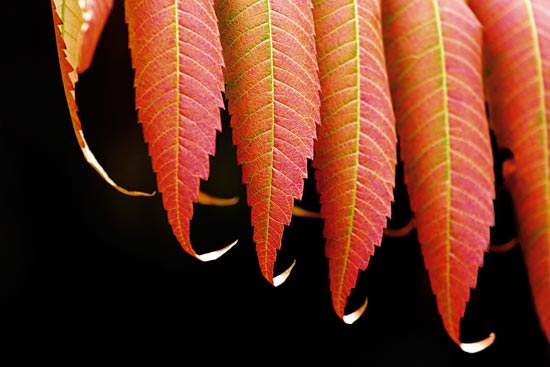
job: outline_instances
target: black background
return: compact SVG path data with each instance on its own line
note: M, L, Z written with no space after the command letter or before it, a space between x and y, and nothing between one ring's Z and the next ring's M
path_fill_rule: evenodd
M74 135L60 77L49 1L17 2L25 6L4 13L7 20L11 17L17 26L4 26L1 64L0 159L2 174L0 193L0 308L3 358L12 352L21 359L37 357L43 360L83 362L90 359L131 361L171 356L178 365L217 362L247 363L323 362L346 366L477 366L513 362L535 367L550 365L550 348L537 321L519 247L505 253L488 253L462 324L463 340L476 340L495 330L496 341L488 350L472 355L462 352L450 339L443 328L429 284L415 232L399 239L385 238L358 281L349 301L350 310L368 296L370 303L364 315L353 325L345 325L333 311L330 298L327 261L323 252L322 221L295 217L285 231L276 266L277 273L297 259L292 274L281 287L273 288L260 274L249 224L249 212L225 113L209 180L203 183L203 191L222 197L239 194L243 200L231 209L196 205L190 235L197 252L211 251L239 238L239 244L218 260L204 264L182 251L168 224L159 193L151 198L125 196L111 187L85 162ZM90 69L81 75L77 88L77 100L86 139L99 161L115 181L125 188L151 192L157 187L137 117L122 1L117 0ZM501 189L495 203L496 225L492 231L493 243L504 243L514 235L513 214L508 198ZM399 168L390 228L402 226L411 218ZM319 208L313 174L307 179L302 206L315 210ZM496 173L503 155L495 149Z

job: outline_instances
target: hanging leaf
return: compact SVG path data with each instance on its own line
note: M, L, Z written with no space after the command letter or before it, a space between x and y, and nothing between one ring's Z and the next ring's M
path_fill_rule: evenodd
M381 243L384 229L391 214L391 205L395 180L396 150L395 122L386 71L381 27L380 0L347 0L329 1L315 0L314 5L314 14L321 88L321 118L313 163L317 186L321 202L321 215L325 219L324 230L333 304L337 314L343 319L347 299L355 285L359 271L366 268L376 246Z
M242 167L242 178L247 187L247 199L251 209L251 219L254 230L253 238L255 242L260 268L265 278L273 285L273 270L277 251L281 245L284 226L290 224L294 199L300 199L303 193L304 180L307 176L307 159L312 157L316 127L319 122L319 90L311 0L283 0L279 1L259 0L228 1L217 0L217 11L226 67L225 72L226 92L234 143L237 147L237 158Z
M388 70L396 116L401 156L404 166L404 175L424 260L445 328L452 339L460 345L460 320L464 313L471 289L476 286L478 269L483 263L484 251L489 250L490 228L494 222L493 214L494 184L492 150L484 103L482 84L482 31L478 21L463 1L449 0L430 1L388 0L383 3L384 35Z
M468 1L470 6L484 27L486 89L491 127L494 131L499 146L509 149L513 153L515 172L507 177L506 185L513 199L518 223L519 239L525 260L535 304L541 325L546 337L550 340L550 136L550 0L489 0L477 1Z
M223 87L223 77L222 72L223 60L217 27L217 22L212 0L193 1L177 0L148 1L126 0L125 9L132 63L135 70L136 106L151 158L153 168L157 175L157 183L174 234L185 251L203 261L212 260L220 256L235 243L219 251L201 255L196 254L190 241L190 221L193 215L193 203L199 200L200 180L209 178L209 156L215 154L216 132L221 131L220 108L224 107L222 95Z
M78 107L76 103L75 90L75 85L78 80L78 71L81 61L81 53L84 48L89 52L90 47L86 42L96 42L90 34L83 45L83 39L84 35L83 28L87 27L78 0L51 0L52 12L54 24L56 43L64 90L74 131L81 150L88 163L98 172L101 177L113 187L125 194L135 196L151 196L152 194L145 193L137 191L130 191L120 186L113 181L99 163L90 149L86 141L84 136L80 119L78 115ZM94 34L101 33L95 26L90 26L95 29Z

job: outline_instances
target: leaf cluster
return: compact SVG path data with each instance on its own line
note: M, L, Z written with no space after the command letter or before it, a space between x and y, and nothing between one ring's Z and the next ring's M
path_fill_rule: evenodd
M211 253L197 254L188 236L195 203L206 205L234 205L240 198L216 198L200 190L200 183L209 178L209 158L215 154L216 134L221 131L220 110L227 108L231 118L231 132L247 193L259 266L266 280L276 286L284 281L293 267L276 276L273 271L285 227L290 225L293 215L323 218L333 306L338 316L352 324L367 306L345 315L346 303L361 270L365 270L383 236L396 235L387 226L394 197L397 164L401 161L413 218L404 231L415 229L443 323L451 339L466 350L472 346L461 343L459 326L485 252L489 251L497 186L491 137L512 155L502 168L503 185L512 197L517 216L518 238L526 263L540 325L550 341L550 3L546 0L270 0L210 0L146 1L126 0L124 6L135 78L136 106L170 225L184 251L204 262L219 258L237 242ZM111 186L128 195L148 196L153 194L128 190L115 183L96 160L84 137L75 98L75 86L81 73L89 67L103 27L113 5L113 0L51 0L60 65L73 128L85 158ZM314 214L299 206L311 162L321 209Z

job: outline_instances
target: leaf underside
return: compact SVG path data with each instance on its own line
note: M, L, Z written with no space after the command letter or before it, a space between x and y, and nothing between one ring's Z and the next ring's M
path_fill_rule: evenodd
M483 256L489 245L490 228L494 223L493 213L494 185L492 152L488 123L486 118L482 85L482 59L481 44L482 36L480 24L464 2L446 0L432 1L388 0L383 3L384 36L389 76L396 116L401 158L404 168L404 175L424 259L443 324L452 339L460 345L460 320L464 313L471 289L476 286L478 269L483 263Z
M215 154L216 132L221 131L220 108L224 107L222 94L223 88L223 59L216 18L212 0L189 1L181 0L144 1L126 0L125 9L132 63L135 70L136 108L157 177L157 183L173 232L184 250L195 257L202 259L194 250L190 241L190 224L193 214L194 204L199 198L200 180L209 178L209 157Z
M321 124L318 129L318 138L315 145L315 158L312 162L321 204L321 216L325 219L324 232L326 239L325 253L329 260L329 273L333 304L337 314L343 319L347 299L355 285L359 271L366 268L376 246L381 243L384 229L391 214L391 205L395 180L396 150L396 131L385 64L381 26L380 0L372 0L359 2L351 0L327 1L313 1L321 92Z
M550 153L550 0L517 1L503 0L469 1L471 8L484 26L486 90L491 125L499 146L510 149L514 156L516 171L507 181L506 185L513 199L518 222L519 238L525 261L535 305L540 323L549 342L550 340Z
M254 228L253 239L255 243L260 268L265 278L273 285L273 270L277 252L281 245L284 226L290 224L294 199L301 199L303 192L304 180L307 176L307 160L312 158L317 125L320 121L319 104L319 88L311 0L283 0L279 1L257 0L230 1L217 0L216 7L226 67L224 71L229 112L230 112L233 141L237 148L237 159L242 168L242 178L247 187L247 200L251 210L251 223Z
M81 53L82 49L88 47L83 45L83 39L84 33L82 28L85 23L82 12L78 0L51 0L52 12L54 24L54 29L63 86L74 132L82 152L86 160L98 173L101 177L113 187L124 194L135 196L150 196L151 194L135 191L130 191L120 186L113 181L97 160L90 149L86 141L83 133L81 121L78 115L78 107L76 103L75 92L75 85L78 80L78 71L81 60ZM90 37L86 38L89 42Z

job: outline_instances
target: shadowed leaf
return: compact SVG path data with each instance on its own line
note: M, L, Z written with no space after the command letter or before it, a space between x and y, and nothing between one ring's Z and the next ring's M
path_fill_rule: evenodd
M489 108L490 124L494 131L499 146L509 149L513 154L513 168L506 175L506 185L512 197L518 222L519 238L528 273L535 305L540 323L549 342L550 339L550 137L550 0L488 0L478 1L469 1L469 5L480 20L484 28L486 91Z

